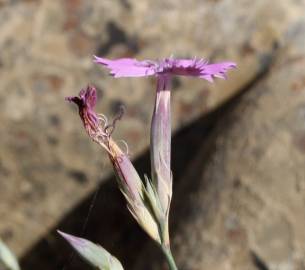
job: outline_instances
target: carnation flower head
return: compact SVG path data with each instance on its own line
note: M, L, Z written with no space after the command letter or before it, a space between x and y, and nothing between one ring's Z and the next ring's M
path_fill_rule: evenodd
M87 88L80 91L79 96L67 97L66 100L73 102L78 106L80 117L87 132L91 139L103 147L108 153L111 162L117 174L123 181L125 185L122 185L124 192L131 196L134 199L140 199L139 190L141 190L141 181L128 181L131 174L133 178L137 178L137 174L130 161L127 154L123 152L120 148L114 141L111 136L115 126L116 122L122 118L123 112L122 110L109 125L106 116L99 114L99 115L94 111L97 98L96 88L92 86L88 86Z
M128 208L137 221L150 236L156 241L160 243L161 239L158 228L159 226L152 209L151 204L152 206L156 200L152 188L145 190L150 187L148 182L145 187L130 160L126 150L126 154L111 137L116 125L116 122L122 118L124 111L122 107L121 109L112 122L108 123L107 117L102 114L98 114L94 111L96 103L97 97L96 89L92 86L88 86L87 88L81 90L78 96L67 97L66 100L73 102L78 106L80 117L87 132L91 139L103 147L107 152L115 172L120 189L127 201ZM151 198L149 202L147 202L147 198Z
M110 70L110 74L115 77L136 77L168 75L180 75L185 76L198 77L206 80L212 82L214 77L225 79L226 77L226 73L228 70L236 67L236 64L232 62L222 62L214 64L209 64L207 60L194 58L195 59L179 59L171 57L158 61L147 60L139 61L135 59L129 58L124 58L115 60L111 60L95 56L95 63L106 66Z
M154 187L157 191L163 213L163 219L167 221L172 194L171 152L171 118L170 101L172 76L178 75L182 76L197 77L213 83L214 78L218 78L225 79L227 70L237 67L234 62L222 62L213 64L209 64L207 60L194 58L192 59L180 59L171 57L156 61L148 60L139 61L131 58L125 58L112 60L95 56L95 62L104 66L109 69L111 75L115 77L138 77L155 76L157 79L157 88L154 108L151 125L151 143L150 147L151 161L151 176Z

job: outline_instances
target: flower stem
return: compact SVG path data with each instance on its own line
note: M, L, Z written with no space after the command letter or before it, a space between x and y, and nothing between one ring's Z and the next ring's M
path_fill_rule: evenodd
M178 270L178 268L177 267L174 259L170 249L168 246L162 245L161 247L164 254L166 258L170 270Z

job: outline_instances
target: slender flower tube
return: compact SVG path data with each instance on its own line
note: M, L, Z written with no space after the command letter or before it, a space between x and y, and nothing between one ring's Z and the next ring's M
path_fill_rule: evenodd
M151 170L152 180L157 190L159 197L165 223L167 224L168 215L172 193L171 155L171 122L170 99L170 93L171 75L164 74L158 76L156 97L154 110L151 125L151 134L150 138L151 142ZM168 242L168 232L164 231L166 240ZM164 228L167 230L167 226Z
M158 222L161 224L162 238L163 245L169 245L168 228L168 218L169 210L172 194L171 156L171 122L170 99L171 79L173 75L197 77L212 82L215 77L225 79L227 70L237 67L234 62L223 62L214 64L210 64L206 61L202 59L176 59L172 57L157 61L153 61L149 60L139 61L135 59L127 58L113 60L97 57L95 57L95 62L104 66L110 70L110 74L115 77L132 77L157 76L157 87L155 103L151 126L151 169L152 181L157 192L160 204L162 214Z
M156 205L153 192L147 191L134 167L131 162L127 154L123 152L111 137L114 128L117 120L121 119L122 113L117 116L111 124L108 124L107 118L103 115L99 115L95 113L94 108L96 104L96 89L90 85L87 88L80 91L79 96L70 97L66 98L68 101L73 102L79 107L79 114L82 120L84 126L90 138L104 148L107 152L116 174L119 187L127 201L127 207L140 225L153 239L159 243L161 243L158 223L155 219L156 213L155 209Z

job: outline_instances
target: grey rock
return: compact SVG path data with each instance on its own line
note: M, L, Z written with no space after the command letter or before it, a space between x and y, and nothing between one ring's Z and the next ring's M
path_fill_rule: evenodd
M179 79L181 85L173 92L173 126L176 131L200 115L214 109L235 94L264 71L273 51L273 45L281 39L292 18L298 18L303 10L296 1L280 1L276 6L262 0L256 2L249 12L248 5L253 2L228 0L216 1L136 1L64 0L44 1L32 0L28 1L1 1L0 6L0 118L1 123L0 140L0 234L17 255L21 256L62 217L100 183L111 171L105 154L88 139L83 131L75 108L64 101L65 96L74 95L89 83L95 84L99 90L98 111L112 118L114 105L123 102L127 108L127 113L115 131L115 138L125 140L129 145L131 157L135 157L148 147L149 125L153 104L155 79L127 79L115 80L99 67L92 64L92 54L111 58L126 57L136 57L140 59L161 58L172 54L185 57L202 56L213 61L228 59L238 62L239 70L230 73L228 82L218 81L212 85L200 80L184 78Z

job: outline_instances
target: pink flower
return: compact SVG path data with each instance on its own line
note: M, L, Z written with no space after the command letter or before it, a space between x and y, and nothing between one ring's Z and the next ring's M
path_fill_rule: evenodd
M213 82L213 78L216 77L224 79L227 78L225 74L228 70L236 67L236 64L233 62L222 62L214 64L208 64L208 62L202 59L182 59L166 58L160 61L153 61L149 60L139 61L135 59L128 58L124 58L115 60L111 60L95 56L95 62L102 65L106 66L110 70L110 74L116 77L139 77L157 75L179 75L197 77Z
M171 161L171 125L170 98L171 80L172 76L177 75L196 77L212 82L215 77L225 79L227 70L237 67L234 62L222 62L214 64L210 64L206 61L202 59L176 59L172 57L157 61L153 61L149 60L139 61L135 59L125 58L115 60L111 60L95 56L95 62L104 66L110 70L110 74L115 77L132 77L157 76L157 87L155 103L151 127L151 164L152 180L158 193L160 202L163 211L167 216L169 208L172 192L172 176L170 167Z
M214 64L210 64L206 61L202 59L182 59L166 58L160 61L153 61L149 60L139 61L135 59L127 58L111 60L95 56L95 62L104 66L110 70L110 74L115 77L135 77L156 76L157 80L157 87L155 103L151 126L151 177L154 189L157 194L161 220L165 221L161 227L162 242L169 244L168 229L168 217L172 194L171 152L171 113L170 106L171 82L172 76L177 75L196 77L212 82L215 77L225 79L227 70L237 67L234 62L222 62Z

